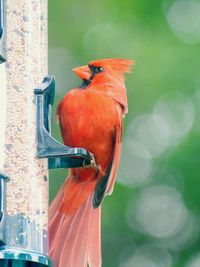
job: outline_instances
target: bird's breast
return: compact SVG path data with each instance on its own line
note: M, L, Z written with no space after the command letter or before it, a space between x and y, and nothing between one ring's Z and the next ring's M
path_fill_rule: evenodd
M90 90L80 90L76 89L69 92L63 99L60 104L59 113L62 135L65 144L71 146L79 147L83 147L90 151L94 154L97 161L104 165L106 165L111 158L114 147L114 138L116 126L118 125L119 121L116 105L118 105L115 101L104 94Z

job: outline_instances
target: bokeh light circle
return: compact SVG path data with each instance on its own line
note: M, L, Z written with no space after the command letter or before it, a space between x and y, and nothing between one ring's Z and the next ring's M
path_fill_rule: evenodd
M162 185L155 185L144 190L140 196L137 202L136 215L137 220L142 227L146 233L158 238L164 238L169 237L175 235L179 231L180 231L184 224L187 218L187 210L180 195L175 189L168 186Z
M200 265L200 253L196 255L191 258L186 265L186 267L199 267Z
M126 138L124 138L121 157L120 164L117 176L117 180L122 184L129 187L137 186L141 185L146 182L150 176L151 172L153 168L153 164L151 159L138 157L138 156L135 149L134 144L130 143L129 142Z
M200 41L200 15L199 17L200 11L200 2L196 0L178 0L174 2L173 2L167 13L167 20L169 24L170 27L176 36L186 43L192 43L190 44L196 43Z
M190 98L184 94L178 91L176 92L171 92L164 95L159 99L158 100L154 108L154 114L156 114L160 116L167 126L166 126L169 130L169 145L174 145L179 143L188 133L191 129L195 118L195 113L193 104Z
M84 39L84 49L86 54L95 58L103 55L108 57L121 55L121 57L128 55L134 58L140 54L141 54L144 49L147 48L149 41L149 28L147 24L139 18L135 17L131 19L135 22L122 25L119 25L116 23L109 22L97 23L90 28L86 33ZM115 45L119 43L121 45Z
M137 249L132 252L132 254L125 258L125 255L121 260L121 264L118 266L123 267L135 267L133 266L140 267L171 267L173 261L172 257L168 251L164 249L158 247L151 244L147 245L146 245L138 247Z
M129 124L126 134L126 139L129 144L131 149L133 150L136 155L142 158L154 158L158 156L163 153L168 145L169 141L169 130L168 125L159 114L145 114L137 117Z
M76 77L74 73L72 72L72 68L77 66L79 65L73 56L69 51L62 47L55 47L49 49L49 63L50 67L49 71L51 75L55 76L56 80L56 90L57 94L64 95L67 91L68 90L72 88L76 85L77 87ZM81 84L81 82L79 79L79 83Z

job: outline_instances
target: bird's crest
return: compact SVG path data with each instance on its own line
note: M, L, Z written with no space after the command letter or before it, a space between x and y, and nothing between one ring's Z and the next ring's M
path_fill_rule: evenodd
M109 67L115 71L119 73L130 73L131 71L131 66L134 65L134 61L126 59L118 58L112 58L108 59L103 59L91 61L89 64L96 66L100 66L105 68L108 67Z

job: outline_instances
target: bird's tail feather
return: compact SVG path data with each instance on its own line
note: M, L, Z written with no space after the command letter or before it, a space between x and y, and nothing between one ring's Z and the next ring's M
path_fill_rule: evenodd
M74 213L70 215L62 214L60 210L60 206L62 202L63 194L63 188L61 188L59 192L50 207L49 215L50 215L49 221L50 255L56 267L89 267L101 267L101 248L100 225L100 218L101 208L94 209L92 206L92 193L87 198L82 204Z

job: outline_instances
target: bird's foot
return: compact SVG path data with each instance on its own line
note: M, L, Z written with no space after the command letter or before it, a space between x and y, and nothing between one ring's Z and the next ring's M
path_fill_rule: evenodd
M84 168L93 168L98 172L99 172L99 168L96 162L95 158L93 154L91 154L91 158L92 157L89 163L84 162L83 165Z

